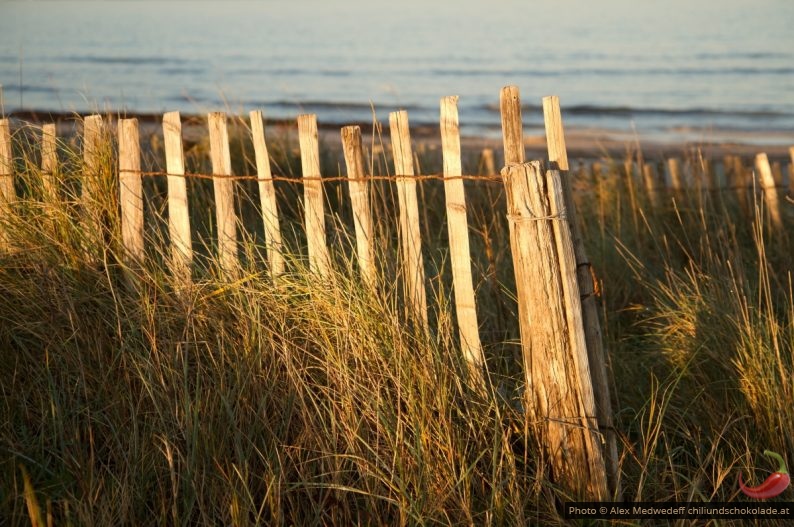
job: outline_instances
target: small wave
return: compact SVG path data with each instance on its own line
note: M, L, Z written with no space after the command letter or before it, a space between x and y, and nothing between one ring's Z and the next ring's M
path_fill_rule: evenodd
M114 65L167 65L182 62L181 60L155 56L141 57L100 56L71 55L60 59L61 61L69 63L91 64Z
M23 84L21 91L25 93L52 94L57 94L58 90L50 86L35 85L31 85ZM20 93L20 88L19 84L9 84L7 85L3 85L3 90L8 92Z

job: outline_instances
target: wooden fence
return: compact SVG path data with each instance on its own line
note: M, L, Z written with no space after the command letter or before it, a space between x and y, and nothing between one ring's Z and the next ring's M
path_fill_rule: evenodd
M506 86L500 96L505 168L500 172L507 198L507 213L516 286L528 415L537 423L554 479L574 493L597 500L619 495L617 441L614 433L608 374L590 264L575 213L569 165L558 97L543 98L548 160L526 162L519 89ZM487 380L472 275L466 197L462 170L457 97L443 97L440 106L440 123L444 190L455 307L462 355L468 363L472 382L483 387ZM403 285L413 324L427 332L429 321L417 183L432 176L416 175L407 111L391 112L389 122L395 176L387 178L396 184L399 213L398 231ZM166 164L167 192L169 251L167 265L178 281L191 282L192 242L181 119L177 111L163 115L162 132ZM332 262L326 240L325 182L336 179L322 176L316 116L303 114L297 118L302 172L304 223L310 271L325 280L332 276ZM120 119L117 125L118 165L118 205L125 262L130 270L145 259L143 175L141 157L138 120ZM207 116L212 174L214 195L218 260L223 273L234 279L239 273L235 185L225 113L212 113ZM737 158L725 158L721 176L710 167L699 172L699 180L686 174L677 158L667 160L663 179L654 164L630 160L625 163L626 190L634 201L637 186L643 185L652 206L659 207L665 193L680 193L692 188L706 192L727 184L745 201L752 174ZM357 260L363 283L374 290L378 277L373 240L376 221L371 212L370 187L375 177L367 174L360 127L348 126L340 130L354 223ZM270 275L276 278L285 272L282 232L274 182L262 113L255 111L249 114L255 156L256 174ZM81 184L88 232L102 232L102 212L92 211L102 163L103 119L95 114L85 118L83 137L84 177ZM765 153L755 158L755 169L773 227L781 228L780 168L773 170ZM10 126L8 120L0 120L0 208L8 215L15 200ZM51 176L57 168L54 125L44 125L40 141L44 199L57 199L56 182ZM491 180L496 177L493 151L488 148L481 157ZM10 252L7 234L0 231L0 250ZM592 171L597 178L601 168L594 164Z

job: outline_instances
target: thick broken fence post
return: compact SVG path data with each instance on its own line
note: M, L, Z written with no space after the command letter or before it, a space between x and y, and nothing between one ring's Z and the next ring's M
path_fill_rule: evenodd
M604 456L609 479L608 483L614 496L620 496L617 439L613 428L614 422L610 392L610 378L608 370L595 293L595 285L590 262L576 216L575 208L568 164L559 100L555 95L543 98L544 117L550 166L560 168L560 181L564 203L565 214L572 241L575 263L574 275L576 279L581 300L576 297L575 302L581 302L582 318L589 370L588 382L592 382L598 426L605 433L606 445ZM630 181L634 177L627 169L627 177Z
M538 424L540 439L550 461L553 480L574 495L594 500L603 500L609 497L607 473L602 452L602 437L595 418L596 410L589 369L576 274L576 265L569 227L566 218L561 182L557 171L551 171L546 178L538 161L528 163L508 165L502 172L506 191L512 253L516 283L522 351L526 384L526 406L531 419Z
M461 151L457 103L458 97L454 96L441 99L440 123L442 146L444 182L450 257L452 270L456 312L463 354L475 378L480 380L483 374L484 360L479 334L472 275L464 185L462 178Z

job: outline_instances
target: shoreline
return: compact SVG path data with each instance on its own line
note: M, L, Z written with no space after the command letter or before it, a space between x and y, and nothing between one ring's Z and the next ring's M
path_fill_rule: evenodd
M790 148L794 147L794 136L790 145L767 143L764 138L771 135L761 132L739 131L731 132L736 140L722 141L695 141L682 135L681 140L664 140L645 138L633 131L588 127L565 126L565 138L569 158L595 159L612 158L623 159L628 155L636 156L638 150L647 159L660 159L701 153L705 158L719 159L726 155L752 157L764 151L773 162L793 163ZM54 111L24 110L7 113L4 117L18 124L12 126L55 123L60 136L68 136L76 132L77 123L87 114ZM344 126L355 125L360 127L365 140L370 140L374 129L372 122L353 121L344 123L318 121L318 130L321 142L334 147L341 146L340 129ZM103 118L138 118L142 136L161 134L162 114L146 112L120 112L115 114L103 113ZM468 150L479 150L490 148L497 152L502 151L501 133L473 135L463 132L461 136L461 148ZM413 142L420 143L431 150L440 149L441 144L438 124L419 123L410 125ZM206 136L206 115L182 113L183 135L186 141L199 141ZM528 132L525 126L524 140L528 158L543 158L546 151L545 134L537 132L537 127ZM274 129L281 133L298 133L295 119L265 118L265 127L272 133ZM388 123L380 122L384 142L388 140ZM232 128L243 115L229 115L229 123Z

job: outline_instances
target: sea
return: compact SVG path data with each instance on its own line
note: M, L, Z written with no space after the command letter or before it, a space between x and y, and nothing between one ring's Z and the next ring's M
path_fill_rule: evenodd
M541 98L546 95L559 95L566 128L636 134L637 138L665 141L725 141L794 144L794 0L489 0L447 0L83 1L0 1L0 77L3 113L27 110L87 113L97 111L156 113L175 110L191 114L225 110L236 114L259 108L270 118L292 118L302 113L316 113L323 124L387 121L390 110L407 109L411 124L437 124L440 97L457 94L463 134L499 135L499 90L507 84L520 87L527 129L542 128Z

